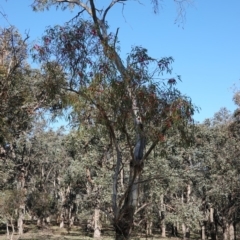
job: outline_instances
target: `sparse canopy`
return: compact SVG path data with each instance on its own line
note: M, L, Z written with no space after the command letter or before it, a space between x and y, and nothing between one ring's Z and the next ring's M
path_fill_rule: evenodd
M113 192L112 197L113 221L117 238L129 238L133 224L133 219L139 196L139 178L143 169L143 164L145 160L156 146L173 127L179 130L180 135L186 139L187 127L192 121L192 116L194 112L194 108L189 98L181 94L175 87L178 78L168 78L166 74L171 74L171 64L174 60L170 57L157 59L148 55L147 49L135 46L125 60L120 57L119 49L118 30L114 33L109 32L109 27L107 23L107 14L115 4L126 4L127 1L114 0L105 8L98 7L96 1L72 1L34 1L33 8L39 10L55 5L64 9L68 6L73 7L79 7L80 11L76 17L64 25L51 27L47 30L42 42L34 46L34 58L42 64L46 81L50 83L55 82L57 87L50 90L53 97L60 96L59 107L64 107L69 104L75 106L75 110L81 105L82 109L77 113L81 124L86 123L94 126L101 125L105 127L111 146L116 153L116 161L113 180ZM125 140L129 150L128 158L129 166L129 184L126 188L123 197L119 197L119 176L122 165L122 152L118 135L120 131ZM91 113L87 109L87 104L92 107ZM86 104L76 104L76 101L85 102ZM61 89L65 91L66 95L61 95ZM85 13L91 18L84 19ZM153 2L156 10L157 1ZM54 92L57 88L60 92Z

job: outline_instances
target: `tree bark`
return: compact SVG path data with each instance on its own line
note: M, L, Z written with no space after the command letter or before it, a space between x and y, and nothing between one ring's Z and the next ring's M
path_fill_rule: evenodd
M15 228L14 227L13 220L12 217L10 221L11 221L12 232L10 240L12 240L15 233Z
M101 238L101 233L100 218L100 209L96 208L95 207L94 214L94 238L98 239Z
M173 224L172 225L172 236L174 237L178 237L178 231L177 224L175 223Z
M118 240L122 240L122 239L126 240L131 238L130 237L133 227L133 222L134 210L135 210L133 206L132 206L127 203L125 203L121 209L119 213L119 218L115 221L114 225L116 233L116 239Z
M145 211L143 212L145 212L144 216L146 219L146 236L151 236L152 234L152 227L153 223L152 212L152 206L146 206Z
M186 238L186 227L184 223L182 223L182 239L185 240Z
M204 222L201 227L201 239L204 240L206 239L206 228Z
M18 225L18 234L21 236L23 233L23 216L22 209L19 209Z
M64 228L64 215L62 212L60 215L59 221L60 220L59 224L59 228Z
M146 228L146 232L147 236L151 236L152 234L152 218L148 219L147 218Z
M186 239L190 239L190 229L187 225L186 230Z
M211 207L210 210L209 221L210 219L210 230L211 240L216 240L217 238L217 234L216 223L214 221L214 208Z
M9 239L9 231L8 222L6 222L6 229L7 239Z
M165 211L164 198L163 194L161 194L160 199L160 223L161 233L161 237L164 237L165 239L166 235L166 231L165 216Z
M229 226L227 222L223 221L223 240L228 240L229 232Z
M235 236L234 232L234 228L233 223L230 223L229 226L229 240L234 240Z

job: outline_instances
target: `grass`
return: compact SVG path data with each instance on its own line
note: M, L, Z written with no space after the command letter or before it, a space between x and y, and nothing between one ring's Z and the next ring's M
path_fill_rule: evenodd
M24 230L27 231L21 236L19 237L16 233L13 237L13 240L66 240L92 240L93 238L90 234L85 232L79 227L73 227L69 232L67 229L63 228L60 229L58 226L53 226L42 229L38 229L36 225L32 224L24 226ZM104 234L101 239L104 240L112 240L114 239L113 235L114 233L113 232L105 231ZM134 237L131 239L136 240L148 240L146 239L153 240L160 239L161 237L156 235L153 237L149 237L147 238L142 236L140 237ZM0 240L7 240L7 238L6 234L0 234ZM171 240L175 240L178 238L171 238ZM169 238L164 238L164 240L169 240ZM89 234L89 236L85 235Z

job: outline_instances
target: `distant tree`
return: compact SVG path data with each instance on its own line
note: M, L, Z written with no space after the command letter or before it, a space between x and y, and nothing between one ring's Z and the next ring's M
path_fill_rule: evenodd
M31 127L31 120L33 119L35 111L40 108L44 100L44 97L37 84L41 81L40 75L38 75L38 72L31 69L27 62L28 54L28 42L27 44L28 34L24 40L14 27L4 29L0 29L0 94L1 98L0 107L0 144L7 143Z
M39 87L42 79L39 71L33 69L27 64L28 52L28 35L23 39L15 27L10 27L8 28L0 29L0 112L0 167L1 171L0 178L1 181L0 190L4 196L5 191L11 190L19 193L19 196L23 196L24 188L14 186L14 182L19 180L22 173L21 169L15 169L16 165L14 161L16 158L15 147L16 141L20 138L22 134L26 134L32 127L32 121L36 116L36 112L45 105L45 95ZM19 201L19 205L15 212L18 212L18 228L19 234L23 233L22 223L23 211L22 206L24 205L23 201ZM20 170L20 172L13 172L16 170Z
M212 239L216 239L219 232L219 226L222 230L223 239L234 239L234 232L236 229L236 224L239 220L237 214L239 211L239 197L237 189L239 189L239 182L238 178L239 174L239 164L237 163L239 158L239 121L225 109L222 109L216 113L212 119L207 119L204 123L197 126L196 129L196 138L195 143L192 148L196 164L195 166L196 175L194 179L196 196L198 199L202 199L202 211L205 217L201 223L202 231L202 239L207 239L207 232Z

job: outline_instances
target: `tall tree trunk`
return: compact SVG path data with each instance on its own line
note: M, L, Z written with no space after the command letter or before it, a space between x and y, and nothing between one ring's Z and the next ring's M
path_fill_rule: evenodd
M151 236L152 234L152 218L148 218L146 224L146 232L147 236Z
M188 205L190 201L191 187L190 183L187 184L187 188L186 201ZM185 236L183 236L187 239L191 238L190 237L190 229L188 225L187 227L184 223L185 227Z
M10 221L12 229L12 233L10 239L11 240L12 240L15 233L14 222L13 224L13 220L12 217Z
M186 239L190 239L190 229L188 225L186 228Z
M223 240L228 240L229 232L229 226L227 222L225 221L227 220L223 220Z
M201 239L204 240L206 239L206 230L205 223L203 223L201 227Z
M152 227L153 223L152 212L152 206L148 206L150 205L146 206L144 213L145 213L144 216L146 220L146 236L148 236L152 235Z
M187 190L186 199L187 197L186 202L189 203L190 201L191 187L191 186L189 183L187 186Z
M178 237L178 230L177 223L173 223L175 224L172 224L172 236L174 237Z
M113 180L113 194L112 201L114 216L114 224L116 231L116 238L121 239L123 236L123 239L128 239L133 229L133 221L135 209L138 201L139 189L139 184L138 180L143 168L143 162L144 158L143 155L145 147L145 135L143 130L144 126L141 117L141 112L137 102L137 99L135 95L135 88L132 81L133 77L132 74L129 74L128 69L124 65L121 59L114 46L110 45L108 41L107 32L107 27L104 21L101 21L97 16L94 0L90 0L90 9L85 8L91 16L95 25L97 34L101 42L105 56L109 58L112 62L113 61L123 80L125 84L126 88L126 92L131 102L132 113L134 118L136 138L136 142L134 152L130 162L130 178L129 185L124 195L124 199L121 199L119 204L117 204L118 186L118 176L120 172L121 158L120 150L113 130L110 122L107 124L110 132L113 139L114 145L117 152L117 159L114 177ZM152 148L147 152L151 152L155 145L153 144ZM106 115L105 120L109 121Z
M101 233L100 218L100 209L96 208L95 207L94 214L94 238L98 238L97 239L101 237Z
M234 216L234 220L233 224L234 230L234 240L237 240L237 235L236 232L237 234L236 225L236 220L235 222L236 216Z
M93 220L94 238L98 239L101 238L101 231L100 218L100 214L99 203L98 196L96 196L96 202L94 212ZM86 172L88 187L88 194L90 194L94 189L95 191L97 190L93 180L91 177L91 173L89 167L88 169L87 167Z
M214 208L211 207L210 210L209 221L210 219L210 230L211 240L217 240L217 236L216 223L214 221Z
M229 226L229 240L234 240L235 236L234 232L234 228L233 223L230 223Z
M19 213L18 220L17 224L18 226L18 234L21 236L23 233L23 214L22 209L19 209L18 212L19 212L18 215Z
M8 221L7 219L6 225L6 229L7 239L9 239L9 232Z
M164 196L165 195L161 194L160 199L160 223L161 233L161 237L166 237L166 231L165 216L165 207L164 200Z
M115 219L116 239L129 239L134 225L133 226L134 213L138 202L139 194L139 179L143 168L143 164L142 160L143 156L143 152L145 148L145 138L141 132L142 130L142 123L138 122L136 127L138 128L137 141L134 152L134 159L131 160L130 165L130 172L129 185L127 190L124 196L124 203L120 210L118 214L115 215ZM117 188L114 186L114 192L117 192ZM138 109L136 105L135 109ZM114 173L117 174L118 171ZM135 106L135 103L132 104ZM117 184L114 185L117 186Z
M182 239L185 240L186 238L186 227L184 223L182 223Z
M61 220L59 226L59 228L64 228L64 217L61 216Z

